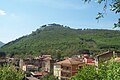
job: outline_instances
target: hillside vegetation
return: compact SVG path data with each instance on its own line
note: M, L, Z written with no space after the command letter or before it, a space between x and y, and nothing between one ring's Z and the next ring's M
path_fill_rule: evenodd
M14 54L24 54L28 55L28 54L32 55L49 54L54 55L54 56L59 53L63 55L61 56L70 56L74 54L78 54L79 52L77 51L84 49L88 49L92 51L93 52L105 50L116 49L114 50L119 50L120 48L120 31L116 30L109 30L91 29L83 29L85 30L79 29L72 29L69 27L57 24L50 24L48 25L44 25L40 27L40 28L35 31L34 31L29 35L28 35L21 37L20 38L8 43L9 44L4 45L0 50L3 51L4 51L9 54L11 53Z

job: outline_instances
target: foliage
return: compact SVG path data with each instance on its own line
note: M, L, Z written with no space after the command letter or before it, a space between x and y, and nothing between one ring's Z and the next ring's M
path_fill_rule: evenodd
M0 52L0 58L5 58L6 57L6 53L4 52Z
M108 61L108 62L100 64L98 68L97 68L94 66L86 66L82 68L84 69L82 69L77 73L79 74L77 74L70 79L73 80L120 80L120 69L119 65L120 67L120 62L116 62Z
M5 65L2 67L1 65L0 70L0 80L22 80L24 76L23 72L20 70L16 70L14 66L9 65Z
M120 67L120 62L115 62L109 61L109 62L99 65L100 66L98 70L98 73L101 78L100 80L119 80L120 78L120 69L119 65Z
M73 80L98 80L96 78L97 76L98 78L97 73L95 69L95 66L84 66L83 68L79 70L78 74L77 74L70 79Z
M52 75L49 75L43 78L40 78L40 80L59 80Z
M105 11L101 13L102 12L98 12L96 19L99 20L97 19L103 18L104 14L105 16L106 10L108 7L109 6L111 11L116 12L114 13L119 14L120 12L120 0L98 0L96 1L100 4L104 3L103 10ZM116 27L120 27L120 18L118 18L118 23L115 23L114 25L115 29ZM92 1L90 0L84 0L82 1L88 2ZM94 1L95 0L93 0L93 1Z
M63 25L56 26L54 23L54 27L52 24L52 26L44 25L44 29L42 26L42 29L40 28L33 32L32 33L32 34L24 36L9 43L4 45L0 50L0 51L5 52L8 54L20 55L24 55L21 57L25 57L25 55L34 55L51 54L53 57L60 58L64 56L70 56L75 54L79 54L79 50L86 49L88 49L94 52L94 51L98 51L100 50L102 51L110 49L120 49L120 44L117 43L120 43L120 31L114 30L107 30L89 29L83 29L85 30L77 29L72 29L68 27L64 27Z

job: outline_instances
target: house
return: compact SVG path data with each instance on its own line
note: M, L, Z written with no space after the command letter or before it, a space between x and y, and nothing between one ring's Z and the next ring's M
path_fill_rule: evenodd
M39 79L48 75L48 73L46 72L31 72L31 76L25 78L25 80L41 80Z
M21 59L20 62L21 67L23 65L34 65L39 67L43 67L41 66L42 64L42 59L40 58L41 59L28 58L26 59Z
M110 60L114 55L117 59L117 57L120 57L120 52L116 51L108 51L97 55L95 58L95 64L97 67L99 62L104 62L108 60Z
M87 58L90 57L90 51L85 49L81 50L79 50L79 53L82 58L86 58L85 57Z
M17 69L21 68L20 67L19 63L20 59L16 58L9 58L9 56L7 59L7 63L10 64L14 65L16 68Z
M119 62L120 62L120 57L117 57L117 59L116 57L114 61Z
M54 59L53 61L51 57L45 57L47 58L43 58L42 66L42 70L50 73L50 72L54 72L53 71Z
M79 60L71 59L73 58L70 58L66 59L62 61L58 62L54 64L54 76L58 77L59 80L66 80L70 79L70 77L75 75L78 71L78 69L82 68L82 67L84 64L84 62L80 62Z
M2 65L7 64L7 61L5 52L0 52L0 66L4 66Z
M19 65L21 66L19 67L25 71L29 71L30 67L32 70L37 70L38 71L39 70L49 72L53 72L53 69L54 61L51 56L52 55L44 55L40 56L33 58L20 59L19 63L21 63ZM33 67L34 65L34 69Z
M95 59L93 58L84 58L84 60L82 60L86 63L84 64L91 65L95 65Z
M19 64L21 69L26 72L27 70L27 72L30 71L30 72L33 71L38 71L40 66L39 67L40 63L38 59L20 59Z
M48 75L48 72L31 72L32 75L31 76L39 79L40 78L44 77Z
M60 80L61 80L61 65L57 63L55 63L54 66L54 76L58 78Z
M31 76L32 77L27 77L23 80L40 80L36 78Z
M25 71L38 71L39 69L39 67L34 65L23 65L22 70Z
M6 59L1 58L0 61L0 66L3 66L4 64L8 64L7 63Z

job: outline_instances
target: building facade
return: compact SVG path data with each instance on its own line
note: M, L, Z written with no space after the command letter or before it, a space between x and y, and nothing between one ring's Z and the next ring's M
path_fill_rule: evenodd
M80 69L83 65L85 63L78 61L80 60L75 60L71 58L68 58L68 59L58 62L54 64L54 76L58 77L59 80L69 80L70 78L71 77L75 75L78 71L78 69Z

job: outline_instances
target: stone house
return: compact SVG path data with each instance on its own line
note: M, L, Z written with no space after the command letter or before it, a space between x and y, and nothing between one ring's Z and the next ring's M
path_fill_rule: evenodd
M120 57L120 52L118 51L106 51L108 52L104 52L100 54L98 54L95 58L95 64L97 67L100 62L104 62L111 59L113 57L117 57L115 58Z

